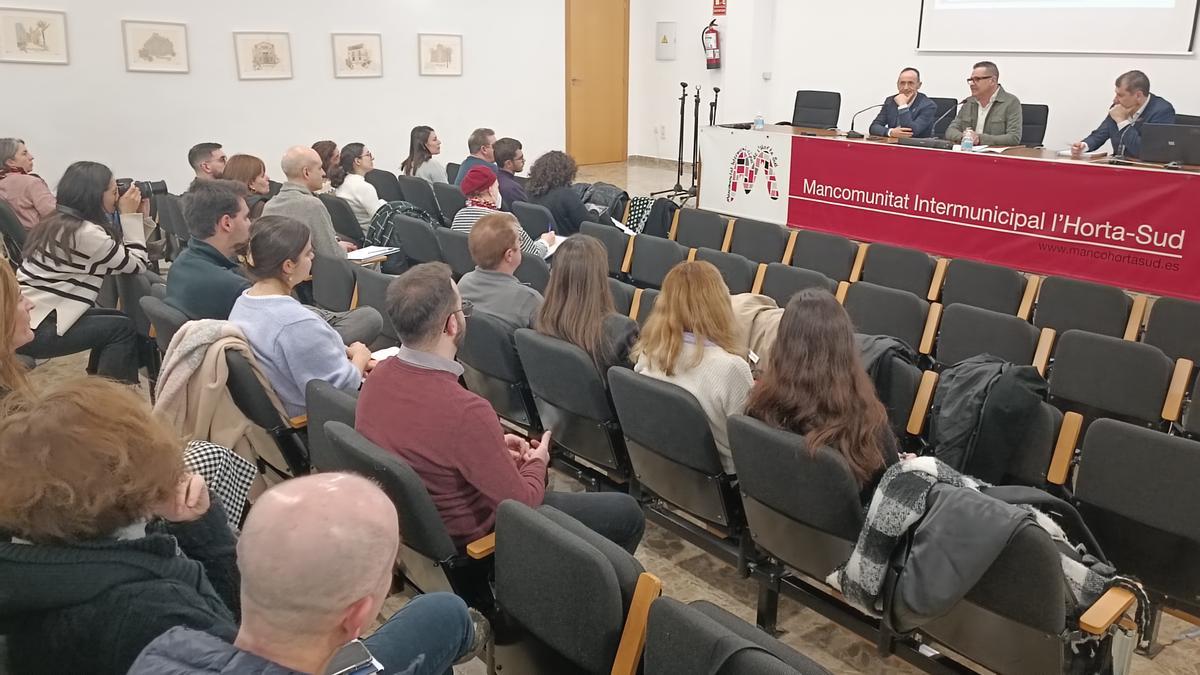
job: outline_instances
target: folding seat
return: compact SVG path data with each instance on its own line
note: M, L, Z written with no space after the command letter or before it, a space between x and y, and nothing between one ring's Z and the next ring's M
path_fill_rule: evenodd
M929 335L926 342L926 326L930 313L929 302L910 292L886 287L867 282L850 283L845 291L843 303L856 328L856 332L873 335L888 335L901 340L913 348L928 354L927 345L932 343L933 335Z
M434 227L423 221L408 216L396 215L391 218L395 228L395 233L401 243L402 251L409 266L426 262L441 261L442 255L437 237L434 231Z
M605 246L608 258L608 274L614 278L622 275L621 268L631 241L631 237L615 226L600 223L584 222L581 226L580 234L596 238Z
M726 243L730 229L730 220L719 214L694 208L681 208L676 211L670 232L669 238L688 248L707 248L724 251L727 247Z
M364 176L366 182L374 187L379 198L387 202L399 201L404 200L395 174L382 169L373 169Z
M544 234L550 231L557 231L557 227L552 214L549 209L541 205L523 201L516 201L511 205L512 213L516 216L522 227L530 237L535 241Z
M275 443L279 452L279 457L269 457L259 456L260 471L273 473L267 483L307 474L312 470L305 433L307 425L307 415L288 419L282 412L282 407L276 404L277 396L265 387L254 365L239 350L227 349L225 355L228 372L226 385L234 404L249 421L265 430Z
M317 195L328 211L336 234L355 243L360 246L363 244L364 232L346 201L333 194L320 194Z
M120 309L133 321L137 338L137 347L139 359L146 367L151 386L150 391L152 402L155 395L154 393L161 362L161 355L155 342L155 334L150 317L142 308L141 298L152 297L152 287L156 281L161 282L161 277L148 270L139 273L123 274L115 276Z
M634 237L621 268L628 274L635 285L648 288L660 288L663 280L671 268L688 258L688 249L673 241L652 236L641 235Z
M139 301L139 306L148 319L154 330L154 338L161 353L165 354L174 335L189 319L185 314L156 297L152 296L144 296Z
M404 200L423 210L437 222L449 227L450 222L441 211L438 201L431 184L420 177L401 175L397 177Z
M1200 303L1169 297L1160 297L1153 302L1142 338L1142 342L1156 346L1172 359L1186 358L1195 362L1200 359Z
M405 581L422 593L453 592L487 615L493 614L494 602L488 582L492 567L496 536L492 533L468 544L463 551L457 550L423 482L410 465L398 456L379 448L342 421L330 421L324 424L329 444L328 456L322 460L322 470L354 472L377 482L396 507L402 534L398 562Z
M308 433L307 438L312 464L319 470L325 470L325 466L330 460L330 447L325 432L325 423L332 421L341 422L349 426L354 426L357 401L357 392L349 392L343 391L322 380L312 380L307 384L305 397L308 416Z
M313 298L318 306L333 312L344 312L350 310L354 300L355 284L354 266L347 259L327 257L319 254L314 256L311 268Z
M796 230L794 234L792 255L789 262L793 266L820 272L837 282L850 281L855 270L855 264L860 252L859 245L844 237L827 233L805 230Z
M520 281L536 290L540 293L544 293L549 282L550 268L545 259L535 255L523 255L521 263L514 272L514 276Z
M933 300L937 298L937 294L931 291L937 261L926 253L913 249L876 243L867 247L861 273L861 280L889 288L908 291L919 298Z
M152 199L152 208L158 226L174 240L169 248L177 252L181 250L183 245L191 238L182 209L181 196L167 193Z
M443 258L451 268L454 277L456 281L464 275L474 270L476 266L469 249L469 233L453 230L449 228L436 228L435 233Z
M503 320L481 311L475 311L467 320L466 336L458 353L458 358L465 370L463 377L468 389L488 400L499 416L518 426L528 430L530 434L540 433L541 425L531 391L513 342L514 327Z
M733 221L733 228L728 251L759 263L783 262L792 231L786 227L772 223L745 218L738 218Z
M655 600L650 607L645 649L645 675L694 675L698 673L711 673L715 675L828 675L829 671L752 625L707 601L696 601L689 604L664 596Z
M1136 327L1140 325L1146 297L1139 295L1136 301L1119 288L1072 279L1051 276L1044 279L1041 283L1032 323L1040 328L1052 328L1059 334L1072 329L1079 329L1106 336L1136 339ZM1135 331L1132 336L1127 335L1131 326Z
M610 277L608 281L611 295L612 295L616 311L624 315L633 317L631 311L635 293L642 291L631 285Z
M793 267L780 263L771 263L759 266L755 287L752 291L772 298L780 307L784 307L795 293L808 288L823 288L832 293L836 292L837 283L819 272L802 268Z
M637 289L634 295L629 315L641 325L643 326L652 314L654 306L659 295L660 291L652 289Z
M601 486L592 475L597 472L611 483L622 484L629 478L629 461L620 425L608 395L604 378L586 352L572 344L525 328L515 332L516 348L534 398L539 417L544 428L552 432L556 451L569 453L576 467L574 474L596 490Z
M374 350L399 345L399 337L391 320L387 302L387 288L396 277L368 267L354 266L353 270L356 281L356 291L354 307L366 306L375 308L383 318L383 325L380 337L371 346Z
M18 266L22 260L22 252L24 248L27 235L27 231L7 202L0 201L0 231L3 235L8 260Z
M447 179L450 184L455 184L456 182L457 175L461 165L458 163L451 162L446 164Z
M757 269L757 265L749 260L739 255L731 253L726 253L703 246L695 251L694 259L708 262L714 265L721 274L731 294L745 293L750 292L754 284Z
M447 226L452 223L455 216L460 210L466 206L466 199L459 187L453 184L435 183L432 186L439 209Z
M1039 365L1039 372L1045 372L1045 361L1048 357L1048 342L1046 353L1038 353L1040 331L1026 321L1012 315L957 302L946 306L942 314L935 352L937 363L945 368L975 355L990 354L1012 363L1024 365ZM1035 363L1035 356L1041 357L1040 362Z
M1036 281L1028 280L1018 271L1005 267L964 259L952 259L945 266L945 279L941 289L941 302L945 307L958 303L1022 318L1028 320L1028 306L1023 317L1018 312L1025 306L1023 302L1028 292L1030 306L1037 287Z
M634 675L639 672L650 605L661 593L661 583L630 554L558 510L544 505L536 510L511 500L500 503L496 520L495 593L501 616L493 625L496 633L494 656L495 672L541 675L584 673L591 675Z

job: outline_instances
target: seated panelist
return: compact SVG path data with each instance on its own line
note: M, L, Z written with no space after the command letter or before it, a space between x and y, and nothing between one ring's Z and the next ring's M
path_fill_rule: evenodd
M882 108L870 126L870 135L898 138L916 137L924 138L933 136L937 107L934 101L919 92L921 86L920 73L916 68L908 67L900 72L897 83L898 93L884 100Z
M946 130L945 138L956 143L961 142L964 136L971 135L974 145L1016 146L1020 144L1023 124L1023 113L1019 99L1004 89L999 83L999 72L995 62L983 61L975 64L968 80L971 96L962 104L956 117Z
M1076 157L1099 148L1110 140L1114 155L1138 157L1141 149L1140 128L1143 123L1162 124L1174 124L1176 114L1172 104L1160 97L1150 94L1150 81L1142 71L1133 70L1120 75L1115 82L1115 97L1107 115L1097 129L1084 139L1071 145L1072 156Z

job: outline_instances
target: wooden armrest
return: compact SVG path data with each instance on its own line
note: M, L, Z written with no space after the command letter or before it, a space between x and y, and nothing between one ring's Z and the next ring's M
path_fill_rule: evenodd
M1084 612L1079 621L1080 628L1085 632L1094 635L1102 635L1135 603L1135 596L1131 591L1125 588L1112 587L1108 589L1096 602Z
M157 332L155 326L152 324L150 324L148 332L148 337L153 338L157 338Z
M919 352L927 355L932 353L934 344L938 331L943 310L943 304L934 302L930 305L925 326L919 346Z
M730 248L735 224L737 220L736 218L732 218L728 221L722 245L720 250L724 252L728 252Z
M838 285L835 296L839 303L844 304L850 286L850 282L842 281Z
M623 214L622 219L622 223L626 223L627 225L631 209L631 200L627 200L627 202Z
M678 223L680 216L680 210L676 210L673 217L669 230L668 239L674 241L676 240Z
M922 432L937 384L939 375L931 370L923 372L907 425L905 431L914 436L919 436Z
M1056 331L1048 327L1041 330L1036 347L1032 365L1036 367L1038 373L1044 377L1046 372L1056 337Z
M694 248L690 248L686 260L689 261L695 261L698 249Z
M863 267L865 263L868 248L870 244L864 243L859 243L857 251L850 275L849 281L852 283L860 280Z
M621 272L625 273L629 273L631 269L631 265L634 249L634 243L637 236L630 236L628 239L625 255L621 267Z
M496 542L496 534L493 532L469 543L466 548L466 552L470 558L477 560L483 559L493 554L495 550Z
M1144 294L1136 294L1134 298L1124 335L1124 339L1128 341L1137 341L1146 312L1148 299Z
M752 286L751 292L755 294L760 294L767 269L767 264L763 263L760 263L757 268L756 274Z
M1017 316L1022 319L1028 321L1031 315L1035 300L1039 290L1042 277L1035 275L1029 275L1027 281L1024 293L1018 309Z
M938 300L945 278L950 260L946 258L938 258L935 268L927 298L930 302Z
M308 423L307 415L300 415L289 419L289 425L294 429L301 429L306 427Z
M1200 626L1200 618L1177 608L1169 607L1163 607L1162 612L1196 626Z
M350 302L349 309L352 310L357 309L359 305L359 286L356 281L352 294L352 297Z
M358 260L350 260L354 264L364 267L387 261L387 255L381 255L370 258Z
M636 321L640 308L640 304L643 294L643 289L640 288L635 290L630 310L629 317Z
M786 244L784 253L781 262L784 264L790 264L793 256L797 238L798 236L798 230L793 229L790 233Z
M645 645L648 616L651 605L662 593L662 584L659 578L652 574L643 572L639 576L623 629L621 638L611 671L611 675L635 675L638 671Z
M1048 482L1058 485L1062 485L1066 483L1072 458L1080 437L1083 419L1082 415L1076 412L1067 412L1064 416L1047 475Z
M1192 374L1194 363L1188 359L1181 358L1176 363L1162 412L1162 419L1173 422L1178 421L1181 416L1184 397Z

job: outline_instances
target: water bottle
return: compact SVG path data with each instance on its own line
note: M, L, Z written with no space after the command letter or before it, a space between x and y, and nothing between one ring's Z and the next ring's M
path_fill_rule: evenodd
M764 117L761 113L755 115L753 125L754 130L762 131L765 127L765 121Z
M973 132L971 129L967 129L964 133L960 146L962 151L967 152L973 152L974 145L973 140Z

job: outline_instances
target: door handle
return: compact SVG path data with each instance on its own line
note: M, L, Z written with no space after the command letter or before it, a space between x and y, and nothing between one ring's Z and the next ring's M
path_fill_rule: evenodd
M582 78L571 78L570 81L572 85L582 82Z

